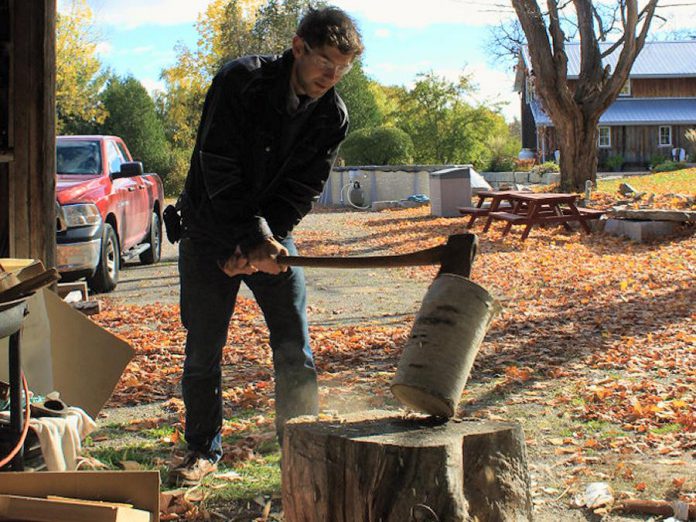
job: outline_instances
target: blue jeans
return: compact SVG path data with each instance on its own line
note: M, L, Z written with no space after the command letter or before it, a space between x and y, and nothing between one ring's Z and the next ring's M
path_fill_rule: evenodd
M222 454L220 431L222 424L221 367L222 350L226 343L228 329L241 281L249 287L261 309L269 329L275 376L276 429L281 440L284 422L289 418L318 412L317 376L310 347L306 311L306 291L303 271L295 266L278 275L262 273L229 277L222 272L217 263L218 258L206 251L205 245L188 238L182 238L179 249L180 299L182 323L187 330L186 348L182 384L182 390L186 411L185 436L189 449L206 455L213 461L218 461ZM293 256L297 252L291 237L281 242Z

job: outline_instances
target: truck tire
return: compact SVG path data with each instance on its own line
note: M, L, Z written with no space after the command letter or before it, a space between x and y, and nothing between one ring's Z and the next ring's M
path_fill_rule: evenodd
M147 239L151 247L139 255L140 263L147 265L157 263L160 259L161 255L162 237L162 226L160 218L157 212L153 211L151 218L150 228Z
M113 228L110 224L106 223L103 230L100 259L95 274L87 279L88 286L96 293L103 293L112 291L116 287L119 277L120 254L118 238Z

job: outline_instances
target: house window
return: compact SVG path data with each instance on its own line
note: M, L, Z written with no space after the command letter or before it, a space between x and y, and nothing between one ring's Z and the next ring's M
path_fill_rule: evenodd
M607 126L603 127L599 127L598 142L598 146L601 148L611 148L611 128Z
M631 82L630 78L626 80L626 81L619 93L619 96L631 96Z
M530 103L534 101L536 99L535 92L534 83L531 77L527 77L526 80L526 86L525 90L526 96L526 103Z
M672 146L672 126L659 126L659 137L658 146L662 147L667 146Z

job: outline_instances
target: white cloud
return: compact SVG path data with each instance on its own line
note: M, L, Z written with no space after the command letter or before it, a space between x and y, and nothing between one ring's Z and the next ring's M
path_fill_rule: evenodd
M512 121L514 117L520 118L520 113L519 94L514 91L514 74L512 71L508 72L492 69L481 62L477 64L467 66L466 72L470 74L474 83L478 86L478 92L474 97L477 101L482 102L500 103L503 114L507 121Z
M691 30L696 34L696 26L694 20L696 20L696 5L691 4L687 5L686 4L656 9L656 14L667 19L664 23L662 20L654 19L651 26L652 30L666 31Z
M389 38L391 35L391 31L388 29L384 28L380 28L375 31L375 35L379 38Z
M184 23L192 23L196 21L198 16L207 6L211 0L88 0L97 21L106 25L115 26L130 29L147 24L160 25L174 25ZM64 7L65 0L61 0L58 8Z
M512 121L514 117L519 118L519 94L514 91L514 73L493 69L483 63L467 64L463 69L443 68L432 69L437 76L443 77L452 82L456 82L463 75L469 76L476 91L470 98L471 103L481 103L491 108L495 105L500 105L501 112L507 121Z
M113 48L112 44L108 42L103 41L96 44L96 53L103 57L112 54L113 50Z
M165 91L165 86L164 82L160 80L156 80L149 78L139 79L140 82L150 94L152 96L155 92L160 91Z
M137 47L130 49L130 53L138 55L141 54L150 54L154 52L155 51L155 47L150 45L151 46L143 46Z
M455 83L464 74L469 75L477 91L471 98L471 102L488 104L492 109L494 104L500 105L502 115L509 121L520 117L519 95L514 90L514 75L512 71L507 72L491 68L484 63L469 64L462 68L454 68L434 67L431 62L422 61L417 63L403 65L384 62L365 68L368 74L383 83L390 84L390 78L398 77L411 79L404 85L411 89L417 80L417 74L431 71L436 75Z
M334 4L344 9L354 16L377 23L386 23L402 27L424 27L439 23L453 23L471 25L482 25L495 24L514 15L512 7L501 7L500 3L508 6L508 0L430 0L426 2L418 2L399 0L334 0Z

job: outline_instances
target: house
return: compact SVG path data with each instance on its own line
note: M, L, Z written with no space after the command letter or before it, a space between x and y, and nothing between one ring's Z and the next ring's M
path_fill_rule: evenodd
M634 63L626 83L619 96L600 118L598 138L598 163L603 166L610 156L621 156L627 165L644 167L658 156L665 158L684 157L689 148L684 132L696 127L696 40L692 41L646 42ZM522 52L516 80L516 89L521 95L521 112L522 146L535 152L539 161L553 160L558 147L553 123L544 110L542 101L536 96L530 76L531 60L526 46ZM571 86L577 81L580 68L580 43L566 43L565 48L568 59L568 81ZM604 64L615 64L621 49L615 51L604 60ZM605 50L611 43L604 43L599 46Z

